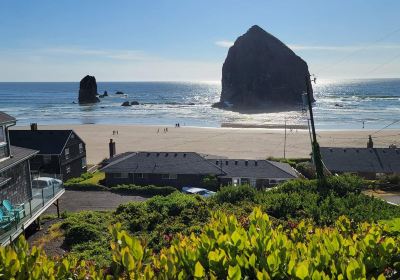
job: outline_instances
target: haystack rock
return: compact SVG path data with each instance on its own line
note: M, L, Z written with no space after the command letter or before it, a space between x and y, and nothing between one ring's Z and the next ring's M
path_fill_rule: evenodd
M265 109L266 111L271 108L276 109L282 107L292 106L302 103L302 93L307 91L307 82L312 94L312 88L307 64L289 48L277 38L255 25L248 30L244 35L240 36L230 48L222 69L222 91L219 103L215 104L216 107L231 107L235 109Z
M97 90L97 85L95 77L87 75L80 81L79 98L79 103L82 104L86 104L99 102L101 100L96 96L98 95Z

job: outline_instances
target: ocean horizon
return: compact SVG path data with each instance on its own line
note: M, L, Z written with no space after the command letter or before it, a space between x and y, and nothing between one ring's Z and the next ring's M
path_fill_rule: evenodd
M219 127L225 124L279 126L284 124L285 120L290 125L307 125L307 117L301 105L289 111L268 113L247 114L223 110L210 107L214 103L220 100L221 86L219 82L98 82L98 93L108 92L109 96L102 98L100 103L89 105L77 105L79 82L0 82L0 110L16 117L19 125L24 125L34 122L44 125L65 124L132 124L155 125L173 125L177 123L188 126L211 127ZM379 129L400 119L400 79L392 78L385 79L320 80L313 87L315 99L314 110L315 120L317 128L326 130L351 129ZM128 107L120 106L125 101L138 101L140 105ZM400 128L400 124L396 123L389 127L393 129ZM115 91L122 91L126 95L116 95Z

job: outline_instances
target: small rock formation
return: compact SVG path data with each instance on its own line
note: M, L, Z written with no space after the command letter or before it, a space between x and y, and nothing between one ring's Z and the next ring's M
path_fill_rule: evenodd
M312 93L312 88L307 64L282 42L256 25L249 29L246 33L238 38L229 50L222 69L222 91L219 103L215 104L215 107L221 107L237 109L267 109L271 107L291 106L302 103L302 93L307 91L307 82Z
M120 95L124 95L124 93L120 91L118 91L114 94Z
M108 92L106 91L105 90L103 94L104 98L106 96L108 96Z
M95 77L87 75L80 82L79 97L78 99L80 104L85 104L96 103L100 101L100 99L96 96L98 95L97 90L97 85Z
M122 103L121 106L131 106L130 102L128 101L126 101Z
M132 105L140 105L138 101L133 101L129 104Z

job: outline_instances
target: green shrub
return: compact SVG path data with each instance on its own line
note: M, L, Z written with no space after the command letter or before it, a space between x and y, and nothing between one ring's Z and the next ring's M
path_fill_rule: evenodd
M159 195L166 196L171 194L177 191L177 189L173 187L167 186L163 186L161 187L152 185L144 186L139 186L133 185L129 184L131 185L118 185L109 189L111 192L128 195L149 196Z
M197 235L184 236L178 235L174 237L169 248L163 248L158 255L147 247L145 242L131 236L118 225L110 226L110 245L101 248L93 247L93 254L106 254L112 257L100 265L88 260L84 254L64 256L59 258L50 258L39 248L30 248L22 236L12 246L0 247L0 263L1 279L98 279L254 279L400 279L400 236L396 235L385 225L364 223L354 225L347 217L340 217L331 227L316 227L306 221L302 221L286 229L274 226L268 215L255 208L251 214L241 221L234 216L228 216L220 212L212 213L212 218Z
M81 223L74 225L67 230L65 234L65 238L64 242L66 246L71 247L75 245L76 244L80 244L85 243L90 241L94 241L99 239L102 233L97 229L95 225L84 222L81 222Z
M251 186L247 185L234 186L230 185L230 186L223 187L211 198L214 200L218 203L222 204L223 203L233 203L231 204L239 203L243 201L250 201L254 202L257 194L257 190Z
M308 161L309 162L301 162L295 165L294 168L306 178L309 179L315 179L316 177L316 172L315 168L312 164L312 163Z
M89 179L93 177L93 174L88 172L81 174L81 176L80 177L72 178L68 180L65 182L63 183L66 185L72 184L76 184L84 181Z

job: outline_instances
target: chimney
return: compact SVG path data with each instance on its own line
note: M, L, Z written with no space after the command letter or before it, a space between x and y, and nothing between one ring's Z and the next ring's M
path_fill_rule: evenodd
M109 152L110 158L113 158L116 153L116 143L112 140L114 139L110 139L109 146Z
M371 135L369 135L369 139L367 143L367 148L373 148L373 141Z
M31 131L37 131L38 130L37 123L31 123L30 126Z

